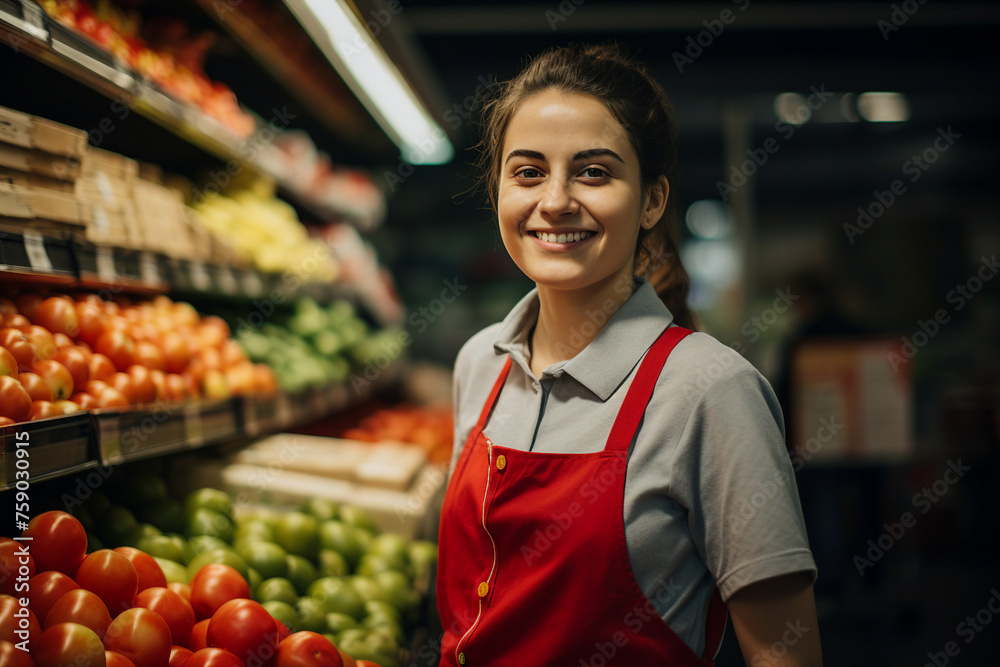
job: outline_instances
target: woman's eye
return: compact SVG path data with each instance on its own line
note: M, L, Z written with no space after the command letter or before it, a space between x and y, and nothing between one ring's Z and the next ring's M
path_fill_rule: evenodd
M525 168L519 171L515 175L518 177L523 178L527 178L531 179L541 176L541 172L534 168Z
M587 178L604 178L609 174L604 170L597 167L589 167L583 170L582 175Z

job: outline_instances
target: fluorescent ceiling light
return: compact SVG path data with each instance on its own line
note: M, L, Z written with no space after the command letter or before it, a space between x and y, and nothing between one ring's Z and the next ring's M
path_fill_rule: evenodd
M858 110L863 118L870 122L902 122L910 119L910 108L906 96L896 92L865 92L858 97Z
M403 159L412 164L444 164L452 159L454 150L444 131L434 120L395 66L354 13L347 0L285 0L287 5L337 71L391 139L401 150Z

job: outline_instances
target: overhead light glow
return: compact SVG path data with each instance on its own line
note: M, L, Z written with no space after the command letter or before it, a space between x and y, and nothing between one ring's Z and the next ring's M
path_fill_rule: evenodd
M910 119L910 110L907 98L903 94L894 92L865 92L858 97L858 111L863 118L870 122L903 122Z
M444 164L452 159L454 150L444 131L434 120L382 48L372 37L348 5L347 0L284 0L288 6L336 70L390 138L401 150L403 159L412 164Z
M812 115L812 111L808 105L805 97L797 93L788 92L779 94L775 97L773 106L775 114L780 120L793 125L801 125L808 121Z
M685 214L686 227L696 236L703 239L721 239L732 235L734 227L731 211L728 205L721 201L715 200L699 200L690 205Z

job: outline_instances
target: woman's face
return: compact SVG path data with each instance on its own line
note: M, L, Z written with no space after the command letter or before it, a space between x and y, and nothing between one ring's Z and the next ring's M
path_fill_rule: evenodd
M514 263L538 285L567 291L613 285L618 278L630 279L640 224L649 227L658 221L666 200L665 189L647 197L642 186L639 162L624 130L602 101L589 95L549 89L524 100L510 120L502 148L497 203L501 237Z

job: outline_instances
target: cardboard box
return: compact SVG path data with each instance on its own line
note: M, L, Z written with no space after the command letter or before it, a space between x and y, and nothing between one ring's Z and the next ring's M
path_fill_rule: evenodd
M151 250L174 256L181 256L189 250L189 227L182 195L179 191L142 179L136 179L133 191L133 197L137 221L145 249Z
M81 174L75 184L74 192L79 200L94 205L98 205L119 210L133 203L133 184L123 180L109 177L103 172Z
M139 165L136 161L116 153L93 147L89 147L81 159L81 173L85 176L97 177L97 175L103 173L106 178L119 180L131 185L138 179Z
M71 156L62 156L0 142L0 167L49 177L64 181L74 182L80 176L81 164L79 158Z
M86 228L85 236L86 240L97 243L128 248L135 247L134 232L130 230L124 211L97 206L93 206L91 218Z
M33 149L56 155L72 157L79 160L87 148L87 135L84 131L0 106L0 142L11 144L28 149Z
M49 190L66 193L74 193L74 183L27 172L4 168L0 168L0 184L11 185L27 189L32 189Z
M77 201L74 195L55 191L26 189L11 185L0 184L0 214L9 218L22 218L28 220L38 219L77 225L86 225L89 218L89 211Z

